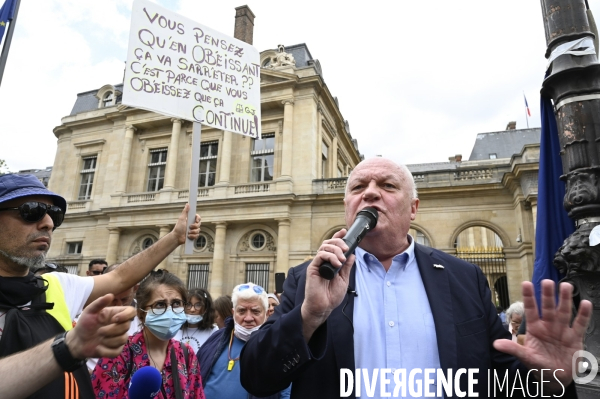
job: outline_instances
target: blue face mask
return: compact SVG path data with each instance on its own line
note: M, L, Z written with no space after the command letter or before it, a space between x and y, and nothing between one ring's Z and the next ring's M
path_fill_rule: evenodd
M144 324L150 331L153 334L158 338L165 341L174 337L187 320L185 313L176 313L172 311L170 306L162 315L156 315L151 311L146 314Z
M187 322L192 325L200 323L203 319L203 316L201 315L192 315L188 314L187 316L186 314Z

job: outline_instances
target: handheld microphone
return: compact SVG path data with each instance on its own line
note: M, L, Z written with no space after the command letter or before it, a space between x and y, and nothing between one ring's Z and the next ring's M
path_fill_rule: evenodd
M357 246L367 233L371 229L375 228L378 220L378 211L372 207L367 207L359 212L354 222L347 232L343 239L343 240L349 247L348 251L343 254L347 258L352 254ZM319 272L322 278L329 280L333 279L338 272L340 268L335 268L329 262L325 262L320 265Z
M130 399L150 399L156 397L160 391L162 384L162 376L159 370L151 366L145 366L136 371L131 378L128 391Z

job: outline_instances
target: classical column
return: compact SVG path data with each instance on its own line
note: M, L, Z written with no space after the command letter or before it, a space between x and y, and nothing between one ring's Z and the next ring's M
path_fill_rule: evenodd
M106 262L110 265L114 264L117 260L118 246L120 238L120 234L121 228L109 228L108 248L106 254Z
M537 198L535 199L530 199L529 201L531 205L532 216L533 218L534 238L536 233L537 212Z
M318 112L317 118L318 124L317 130L318 134L317 133L318 138L317 147L317 174L316 179L320 179L324 176L324 172L322 169L322 156L323 134L323 127L322 127L324 115L323 114L323 110L321 104L318 104L317 108Z
M221 152L221 158L219 178L219 184L228 184L230 177L231 160L232 142L232 132L228 131L224 131Z
M225 252L226 230L227 222L217 222L216 225L214 248L213 262L211 274L210 288L209 290L211 294L215 298L223 294L223 282L224 268Z
M333 137L332 144L331 163L330 170L331 170L330 177L332 178L336 178L337 176L338 160L338 140L337 135L334 135Z
M171 230L171 226L169 225L159 225L159 240L161 239L168 234ZM163 259L155 269L166 269L167 267L167 258Z
M182 123L181 119L173 118L171 120L173 124L172 128L172 132L170 144L167 156L167 161L165 175L165 180L164 189L174 189L175 183L176 173L176 169L178 158L178 153L179 141Z
M293 131L293 110L294 100L285 100L281 102L284 106L283 136L281 167L281 177L287 178L291 178L292 164Z
M289 219L277 219L278 223L278 232L277 255L277 261L276 272L286 272L289 268L289 243L290 221Z
M133 125L127 125L126 128L125 137L122 143L122 149L121 162L119 170L119 174L116 189L116 193L125 193L127 188L127 183L128 179L131 156L131 151L134 132L137 130Z

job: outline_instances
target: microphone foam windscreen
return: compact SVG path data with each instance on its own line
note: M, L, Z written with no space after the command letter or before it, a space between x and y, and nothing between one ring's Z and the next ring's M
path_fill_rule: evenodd
M156 397L162 385L162 377L160 372L155 368L151 366L146 366L141 368L133 374L129 386L129 399L148 399Z

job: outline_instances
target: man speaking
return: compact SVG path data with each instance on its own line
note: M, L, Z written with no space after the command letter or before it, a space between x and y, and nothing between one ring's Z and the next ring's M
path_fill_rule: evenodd
M250 392L258 396L268 395L284 388L292 382L292 398L333 398L341 395L340 371L361 369L368 378L360 393L357 386L349 396L389 397L392 389L384 390L385 381L372 378L376 371L405 370L407 375L416 370L440 370L447 374L460 370L471 370L471 374L465 372L454 387L454 393L470 392L481 397L488 397L488 372L497 372L501 379L506 375L511 386L519 377L526 386L543 380L544 395L573 394L571 355L582 348L583 335L591 314L591 303L582 300L579 314L570 328L571 286L561 285L559 308L554 307L553 283L545 282L543 286L543 322L538 318L531 284L523 283L523 297L528 321L527 342L524 347L507 340L509 336L497 315L485 277L478 267L437 250L416 244L408 234L411 221L415 219L419 204L414 181L408 169L384 158L373 158L360 163L349 176L344 200L346 222L349 227L362 209L372 207L378 211L378 223L361 241L354 255L344 256L349 247L343 240L345 229L322 243L314 259L290 270L285 283L281 304L260 330L253 335L243 349L240 360L242 385ZM330 281L319 276L319 267L324 261L341 270ZM425 396L425 392L418 393L408 391L409 396ZM528 396L526 389L515 393ZM435 386L428 391L439 395ZM421 372L419 382L426 382Z

